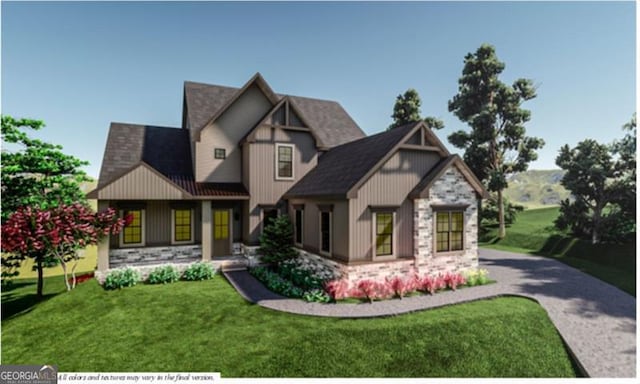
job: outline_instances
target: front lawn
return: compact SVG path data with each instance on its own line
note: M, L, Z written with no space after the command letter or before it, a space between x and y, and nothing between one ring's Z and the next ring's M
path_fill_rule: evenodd
M373 319L338 319L301 316L273 311L245 302L223 278L217 275L210 281L138 286L117 291L104 291L94 280L81 284L73 292L60 294L12 316L2 321L2 364L58 364L60 371L220 371L223 377L571 377L577 374L559 336L542 308L532 301L518 298L498 298L393 317ZM2 294L3 312L15 313L13 306L24 293L35 291L33 281L22 281L27 284ZM56 283L48 278L45 286L55 290Z
M507 228L505 239L497 239L497 227L480 237L480 246L482 247L521 253L528 253L553 258L604 281L634 296L636 295L636 250L635 243L623 244L592 244L588 241L564 236L554 229L553 222L560 212L558 207L528 210L518 214L516 222Z

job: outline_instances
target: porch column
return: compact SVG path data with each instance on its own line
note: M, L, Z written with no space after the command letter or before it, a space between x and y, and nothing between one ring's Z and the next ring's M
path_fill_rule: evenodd
M97 246L97 270L103 272L109 270L109 253L110 245L109 247L110 240L110 235L104 238ZM105 210L109 207L109 201L98 201L98 205L97 210L99 212Z
M202 232L202 255L203 261L210 261L212 254L212 212L211 201L202 201L201 206L202 226L201 224Z

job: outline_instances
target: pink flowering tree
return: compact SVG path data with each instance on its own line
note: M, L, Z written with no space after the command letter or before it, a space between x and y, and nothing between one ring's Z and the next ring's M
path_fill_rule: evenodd
M38 274L37 296L42 298L43 278L43 261L47 258L52 257L59 261L63 270L67 290L73 289L76 283L75 270L79 257L77 251L91 245L97 245L106 235L119 233L128 222L124 219L118 218L115 210L110 208L98 213L93 212L88 206L77 203L69 205L62 205L49 209L40 209L29 207L23 207L14 212L2 226L1 230L2 238L1 247L3 252L10 253L15 260L23 261L28 258L34 258ZM68 270L68 263L75 261L71 271L72 283L69 283Z

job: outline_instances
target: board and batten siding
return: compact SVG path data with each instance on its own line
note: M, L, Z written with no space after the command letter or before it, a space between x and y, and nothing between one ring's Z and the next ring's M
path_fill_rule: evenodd
M265 115L273 106L257 85L252 85L215 121L204 127L200 134L200 141L195 142L195 176L197 182L242 182L242 158L241 149L238 143ZM214 159L214 148L221 148L226 150L226 159Z
M407 196L419 182L435 165L441 159L436 153L430 152L402 149L395 154L372 176L359 189L357 198L349 200L349 214L352 219L349 232L351 261L373 260L373 250L374 244L372 224L373 216L368 206L398 206L394 229L395 239L394 252L396 257L412 257L414 252L413 235L413 203Z
M295 220L293 206L296 205L304 204L303 245L304 249L315 254L319 254L320 242L320 234L319 230L320 216L319 205L333 205L332 218L332 258L340 260L345 262L349 261L349 202L346 200L322 200L300 199L292 199L290 202L289 210L291 221Z
M258 241L261 230L261 209L258 205L276 205L282 196L286 192L307 173L317 165L317 152L314 140L310 133L272 128L268 126L263 126L256 131L256 141L243 145L243 150L248 152L242 157L249 161L248 168L248 177L242 177L249 182L245 186L250 189L251 196L246 209L248 216L246 231L247 238L250 243L254 243ZM276 180L276 143L294 144L293 167L294 180Z
M150 246L171 245L171 228L172 222L171 217L172 213L169 201L147 201L145 208L145 246L150 247ZM194 243L201 243L201 209L200 204L196 204L193 209L194 237ZM115 249L119 247L119 235L114 236L110 236L110 247ZM117 210L117 202L111 202L111 206Z
M98 193L98 200L153 200L183 199L183 193L180 189L170 184L160 176L145 166L141 165L101 189Z

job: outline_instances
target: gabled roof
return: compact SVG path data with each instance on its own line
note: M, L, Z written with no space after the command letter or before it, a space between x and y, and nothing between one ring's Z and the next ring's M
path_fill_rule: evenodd
M333 196L348 197L350 191L362 184L372 174L390 158L404 141L425 124L421 122L414 122L394 129L370 136L333 148L321 156L316 167L309 172L285 194L285 198L297 197L324 196Z
M189 132L184 129L119 123L112 123L110 129L97 188L87 195L91 198L97 198L98 191L141 165L148 167L162 176L165 180L193 196L206 196L223 197L240 196L249 197L248 193L241 183L205 183L195 182L192 169L192 162L190 149Z
M487 198L488 194L482 183L477 178L464 162L458 155L451 155L440 160L440 161L416 186L409 195L410 199L425 198L429 197L429 191L434 182L440 178L450 167L454 166L458 169L465 179L481 198Z
M364 137L365 134L342 107L338 102L295 96L288 97L300 113L300 117L304 119L319 139L321 146L329 148ZM267 83L257 73L242 89L237 88L191 82L184 82L184 93L187 115L190 122L190 129L197 133L207 124L218 116L251 84L256 81L258 85ZM274 94L278 100L287 95Z

